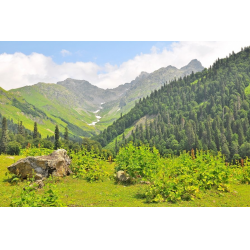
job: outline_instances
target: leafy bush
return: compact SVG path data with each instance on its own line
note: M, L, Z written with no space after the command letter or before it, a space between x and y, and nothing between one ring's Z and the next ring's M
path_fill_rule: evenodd
M6 171L5 176L4 182L8 182L13 185L14 185L18 184L21 180L20 175L18 175L8 172L7 173Z
M98 155L91 150L92 151L88 151L84 147L81 151L77 152L72 152L71 155L72 161L71 168L73 172L74 173L73 178L84 178L88 181L90 182L102 180L109 175L107 171L106 173L105 167L107 166L107 162Z
M149 146L147 146L143 145L138 147L134 146L131 142L125 147L120 149L119 152L116 157L115 161L117 165L116 171L122 170L126 172L130 177L135 178L141 177L146 180L149 180L153 178L157 173L159 168L161 159L158 151L154 146L151 150Z
M8 145L7 150L7 154L12 155L18 155L20 154L21 144L15 141L11 141L13 142L9 142Z
M25 148L27 149L22 149L20 153L20 155L22 155L26 157L29 156L38 156L47 155L51 154L54 150L46 148L40 148L30 147Z
M237 174L238 180L241 182L239 183L246 184L250 184L250 163L247 157L244 161L242 158L241 163L240 170L238 172L238 176Z
M38 185L35 183L30 182L32 181L28 181L26 186L23 189L19 197L11 200L10 206L13 207L60 207L65 205L60 201L59 196L54 185L51 184L47 186L42 194L39 194L37 190Z
M149 202L156 202L165 201L176 202L180 200L188 200L193 199L197 196L199 192L214 188L222 192L225 191L229 191L229 184L231 173L230 168L226 166L223 158L220 153L216 156L214 156L209 152L197 151L196 158L188 153L184 153L177 157L169 158L165 159L165 163L153 180L151 185L147 187L145 194L146 200Z

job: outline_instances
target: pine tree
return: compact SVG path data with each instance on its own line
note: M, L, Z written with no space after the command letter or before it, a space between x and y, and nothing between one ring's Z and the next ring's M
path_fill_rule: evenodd
M33 139L38 138L38 133L37 124L35 121L34 126Z
M55 138L54 149L56 150L60 147L59 136L59 130L58 125L56 125L55 130Z
M228 141L230 148L232 144L232 131L230 122L228 122L227 127L227 141Z
M115 148L115 154L119 153L118 152L118 146L117 139L116 137Z
M238 138L239 146L241 146L243 144L244 140L244 135L242 125L240 119L237 125L239 126L237 126L238 132L237 130L239 138L239 140Z
M7 121L5 117L3 117L2 122L2 135L0 143L0 153L6 153L8 144L7 135Z
M68 127L65 127L64 138L64 140L68 141L69 140L68 133Z
M185 131L186 133L187 139L188 137L187 144L187 149L190 150L193 148L195 141L195 136L191 123L188 122L186 125Z
M230 156L230 152L228 147L226 143L225 142L222 146L222 154L226 156L226 160L229 160Z
M149 130L147 122L147 118L145 124L146 136L146 140L149 141L150 139Z

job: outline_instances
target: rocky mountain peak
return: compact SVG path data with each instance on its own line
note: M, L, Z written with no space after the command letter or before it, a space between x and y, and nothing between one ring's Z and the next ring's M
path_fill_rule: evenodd
M150 74L144 71L142 71L138 77L135 78L141 79L146 77Z
M191 70L195 72L200 71L202 71L204 68L201 63L201 62L196 59L191 60L186 66L185 66L180 69L183 70Z

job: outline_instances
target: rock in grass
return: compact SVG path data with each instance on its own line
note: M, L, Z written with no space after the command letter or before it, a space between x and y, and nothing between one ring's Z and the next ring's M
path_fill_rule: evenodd
M124 172L124 171L121 170L117 172L116 177L118 181L125 182L129 180L129 175Z
M68 155L66 150L62 149L59 149L46 156L37 156L35 157L31 156L20 160L8 167L8 169L10 172L20 176L22 180L23 179L31 178L34 174L35 180L42 180L50 175L55 176L62 177L68 175L72 173L69 167L71 161Z

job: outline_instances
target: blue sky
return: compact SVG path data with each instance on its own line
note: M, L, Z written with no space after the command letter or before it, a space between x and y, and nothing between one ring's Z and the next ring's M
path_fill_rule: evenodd
M101 88L114 88L122 84L133 81L143 70L150 73L161 68L171 65L180 68L187 65L191 60L196 59L200 61L204 67L208 67L215 62L216 59L225 57L234 50L234 52L240 51L241 47L250 46L250 42L218 42L192 41L170 42L145 41L141 42L0 42L0 87L7 90L35 84L39 82L50 83L55 83L70 78L81 80L85 80Z
M102 65L106 63L115 64L119 65L125 61L129 60L142 53L145 54L150 53L152 47L155 46L160 50L164 48L164 47L170 49L172 42L159 42L155 41L133 42L103 42L99 41L91 42L90 41L84 42L78 42L80 41L72 42L65 42L61 41L49 42L20 42L16 41L14 42L0 42L0 54L5 53L12 54L16 52L20 52L26 55L29 55L33 52L40 53L46 56L52 57L54 62L60 64L64 62L75 62L80 61L89 62L89 61L97 63L98 65ZM66 50L71 52L63 56L61 52L62 50Z

